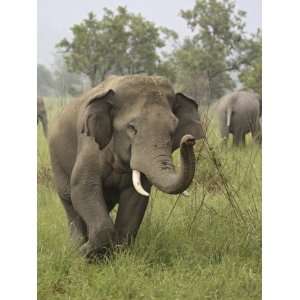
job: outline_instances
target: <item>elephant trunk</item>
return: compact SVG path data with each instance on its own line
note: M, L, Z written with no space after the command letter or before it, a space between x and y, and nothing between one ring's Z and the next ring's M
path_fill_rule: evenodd
M180 155L181 161L179 170L177 172L171 158L171 151L168 153L156 153L154 159L151 163L151 165L146 168L142 168L141 170L151 183L155 186L160 190L169 194L178 194L183 192L187 189L191 182L193 178L195 171L195 156L193 150L193 146L195 143L195 138L191 135L186 135L182 137L180 145ZM139 193L146 195L147 192L141 190L140 182L138 179L140 175L138 168L134 168L133 175L133 182L136 189Z

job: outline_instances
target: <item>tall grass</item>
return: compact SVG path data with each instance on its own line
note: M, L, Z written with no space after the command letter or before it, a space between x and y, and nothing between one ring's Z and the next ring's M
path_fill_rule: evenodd
M153 188L150 202L135 244L129 248L98 264L89 264L76 253L70 245L65 214L53 186L47 143L40 128L38 128L38 293L39 299L187 299L260 299L261 295L261 149L247 137L247 148L220 147L216 124L213 120L209 126L207 140L198 143L196 148L197 168L193 183L189 189L190 197L166 195ZM63 106L51 99L47 101L50 123Z

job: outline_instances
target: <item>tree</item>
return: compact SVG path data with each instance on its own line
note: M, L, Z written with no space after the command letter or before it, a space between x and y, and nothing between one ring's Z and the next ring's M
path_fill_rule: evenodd
M64 39L57 44L57 48L64 50L64 58L69 70L73 72L83 73L89 77L92 86L96 86L97 82L103 80L107 74L125 74L144 73L153 74L157 69L160 63L160 58L156 50L165 47L165 41L162 37L164 34L166 39L171 37L176 38L176 33L164 28L158 27L154 24L146 20L140 15L136 15L128 12L126 8L119 6L116 13L106 8L104 10L104 17L98 21L94 13L89 13L88 18L71 28L73 35L73 40L71 41Z
M41 64L38 64L37 67L37 92L38 96L48 96L52 94L53 93L54 85L54 81L51 73L50 70L47 69L47 67Z
M222 1L214 0L197 0L192 10L181 11L181 15L186 21L193 33L192 37L185 40L182 46L175 50L173 58L174 62L177 67L177 76L178 80L185 88L198 96L201 96L210 100L222 96L226 89L233 89L234 83L230 76L230 72L239 69L241 63L239 52L240 44L245 35L244 29L245 25L243 20L246 14L244 11L236 11L234 0L226 0ZM205 87L206 91L199 95L199 90L203 90Z
M87 75L90 78L92 86L94 86L96 82L96 75L100 72L100 68L105 68L104 62L101 64L102 55L101 50L106 46L104 40L100 38L99 33L100 29L95 14L89 13L88 18L81 23L72 27L71 30L73 34L74 38L72 42L70 42L66 39L61 40L57 45L57 47L63 49L65 53L64 58L66 64L68 68L71 72L80 72ZM101 71L105 73L105 70Z
M239 78L245 87L253 90L261 96L262 96L262 41L261 32L259 29L256 34L251 36L251 39L245 40L244 45L242 51L243 51L243 55L248 63L242 66Z

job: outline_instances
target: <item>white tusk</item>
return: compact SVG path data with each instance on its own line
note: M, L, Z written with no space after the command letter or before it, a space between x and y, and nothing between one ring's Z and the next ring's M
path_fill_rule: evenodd
M140 179L141 174L140 172L136 170L132 170L132 179L135 190L140 194L144 196L149 196L149 193L145 191L141 183L141 177Z
M186 190L182 192L182 195L186 196L184 197L189 197L190 195L190 193Z

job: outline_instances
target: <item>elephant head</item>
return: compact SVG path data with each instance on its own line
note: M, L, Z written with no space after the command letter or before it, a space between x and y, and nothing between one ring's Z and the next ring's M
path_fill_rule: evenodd
M193 100L181 93L175 94L167 80L157 77L147 77L141 81L135 80L129 84L117 84L92 97L88 102L85 109L82 132L89 136L93 136L100 149L104 151L108 144L112 147L112 151L121 162L132 170L132 178L134 187L140 194L149 195L141 185L141 173L155 186L162 191L171 194L177 194L183 192L189 185L193 179L195 168L195 159L193 148L196 139L203 138L204 134L200 122L197 103ZM181 163L178 171L172 161L172 152L180 147Z

